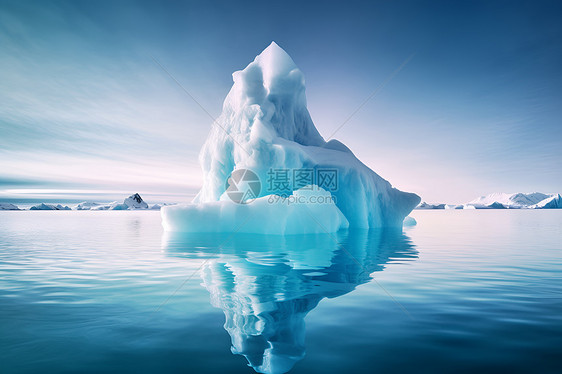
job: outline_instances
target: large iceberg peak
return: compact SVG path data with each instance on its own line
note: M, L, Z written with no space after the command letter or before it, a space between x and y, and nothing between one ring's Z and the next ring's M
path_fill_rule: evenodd
M192 205L162 208L164 226L169 230L202 232L232 230L239 226L241 217L251 217L241 221L250 222L237 231L288 234L328 231L332 232L349 227L360 228L391 226L402 226L403 220L421 200L417 195L399 191L356 158L344 144L335 140L325 141L317 130L307 109L304 75L285 51L273 42L244 69L233 74L234 83L225 100L222 113L215 122L200 154L200 161L204 175L203 185ZM252 172L252 183L261 182L261 189L252 192L252 205L232 206L232 187L239 193L244 178L231 178L235 169L246 176L245 169ZM308 201L304 206L274 206L275 196L279 196ZM325 203L317 204L301 190L310 185ZM288 178L285 184L272 182L272 176L278 172L285 172ZM295 183L299 172L305 171L310 177L302 186Z
M290 80L294 83L304 88L304 77L302 73L297 67L293 60L279 45L273 42L255 58L254 63L258 65L262 69L263 83L264 87L269 91L282 88L283 81Z
M225 128L238 133L247 135L251 134L253 139L271 136L278 136L305 145L323 145L325 142L316 129L307 109L304 76L287 53L273 41L269 46L250 63L245 69L233 73L234 84L224 103L223 114L219 120Z

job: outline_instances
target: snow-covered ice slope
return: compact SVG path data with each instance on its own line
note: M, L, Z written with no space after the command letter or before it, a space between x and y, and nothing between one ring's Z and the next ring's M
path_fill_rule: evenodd
M421 200L417 195L400 191L359 161L347 147L337 140L325 141L314 126L306 104L304 76L287 53L273 42L244 69L233 74L234 84L225 100L222 113L213 126L210 134L200 153L200 161L204 174L204 184L193 203L199 207L187 206L162 209L163 223L169 229L192 231L185 226L195 225L198 218L211 219L211 211L217 208L216 201L229 201L226 192L228 178L235 169L248 169L256 173L264 187L273 170L298 170L311 169L316 173L322 170L337 170L337 187L328 191L333 195L337 208L343 213L350 227L362 228L392 226L397 227L402 225L403 220ZM261 188L258 197L287 193L274 186L270 188ZM181 226L172 221L180 218L182 208L190 218L184 217ZM267 205L251 208L252 203L247 209L252 210L268 209ZM224 216L212 215L216 221Z
M530 206L530 208L537 209L562 209L562 196L559 194L555 194L557 195L552 195L552 196L545 199L534 205Z

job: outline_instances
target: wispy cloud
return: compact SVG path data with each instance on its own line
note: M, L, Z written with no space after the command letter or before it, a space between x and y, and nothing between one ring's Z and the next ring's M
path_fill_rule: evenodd
M200 172L197 163L198 150L208 131L209 121L205 114L192 109L188 102L150 60L150 53L141 53L133 48L128 51L115 51L113 45L106 50L96 42L96 37L107 38L105 31L87 22L74 33L70 32L76 21L65 16L66 9L53 6L30 9L23 6L0 13L3 28L2 43L4 50L9 52L0 55L0 79L2 86L0 93L0 131L2 142L0 149L0 196L23 193L24 189L5 188L17 185L24 187L32 180L34 184L48 186L58 182L62 194L66 186L92 186L100 188L176 194L184 189L186 195L191 195L200 181ZM40 194L45 192L39 189L33 193ZM22 16L24 10L30 14Z

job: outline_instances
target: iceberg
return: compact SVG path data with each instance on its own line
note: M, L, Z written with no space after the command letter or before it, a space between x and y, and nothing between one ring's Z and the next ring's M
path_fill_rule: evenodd
M0 210L21 210L16 205L9 203L0 203Z
M433 204L425 202L421 202L415 209L420 210L443 209L452 210L463 209L467 210L482 209L554 209L562 207L562 202L559 194L546 194L538 192L530 193L494 193L480 197L464 204Z
M136 193L124 199L123 204L116 201L109 203L85 202L80 203L73 209L78 210L124 210L149 209L149 205L146 203L138 193ZM153 205L150 209L160 209L160 205Z
M534 205L530 206L530 208L535 209L562 209L562 195L558 194L547 198Z
M77 204L74 208L74 210L95 210L100 207L101 207L105 206L101 203L91 202L85 202L87 201Z
M417 225L417 222L414 217L408 216L404 218L403 225L405 227L409 227Z
M280 235L287 234L303 234L335 232L343 228L348 228L349 224L346 218L333 202L324 204L303 204L295 203L274 202L267 196L255 199L251 204L239 204L229 201L219 201L202 204L180 205L171 206L162 208L164 220L163 224L166 231L192 232L233 232ZM322 192L326 197L331 195L324 190L315 192L301 189L293 192L292 196L297 202L299 197L304 197L308 194L314 193L319 197Z
M40 203L42 204L35 205L31 207L30 206L30 210L71 210L71 208L67 206L64 206L60 204L56 205L50 204Z
M491 204L487 205L486 208L491 209L506 209L506 206L496 201Z
M124 203L112 202L107 208L107 210L128 210L129 208L130 207L126 204Z
M103 204L99 203L95 206L92 206L90 210L96 211L107 210L114 210L110 208L120 204L116 201L113 202L107 204Z
M421 202L415 209L419 210L436 209L447 209L446 204L432 204L425 202Z
M137 193L136 193L124 199L123 205L127 206L127 209L148 209L149 207L147 203L142 200L141 196Z
M234 83L224 102L222 113L213 126L200 154L200 158L204 179L202 188L191 204L161 208L163 225L168 231L233 231L246 215L255 214L255 218L247 218L251 224L237 229L242 232L277 233L281 234L312 233L322 230L332 232L347 228L401 227L404 219L421 200L416 194L399 191L356 158L349 148L335 139L326 141L317 130L308 111L306 102L304 76L287 53L273 42L244 69L233 74ZM289 198L306 197L297 204L277 204L278 198ZM296 183L296 173L306 171L310 177L302 185ZM333 204L315 204L316 197L324 198L327 192L331 195ZM303 192L303 186L312 185L315 199ZM250 171L254 179L245 181L246 170ZM281 173L283 182L271 179ZM244 173L242 177L236 176L237 172ZM233 198L234 190L240 193Z
M129 210L129 206L128 205L124 203L120 203L116 201L111 202L103 204L104 203L92 203L91 208L90 206L89 210L93 210L99 211L104 210ZM88 210L85 206L83 209L76 209L79 210Z
M159 210L164 206L174 205L177 203L157 203L152 205L148 208L151 210Z
M488 208L495 209L499 208L501 209L505 208L514 209L528 208L554 195L537 192L531 193L494 193L480 197L471 201L466 204L472 206L477 209Z

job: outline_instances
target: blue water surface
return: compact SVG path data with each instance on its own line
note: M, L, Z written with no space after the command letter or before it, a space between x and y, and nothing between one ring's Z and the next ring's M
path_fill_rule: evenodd
M475 372L560 373L562 368L562 211L490 210L484 211L414 211L418 225L404 230L351 231L334 234L283 237L236 234L166 234L161 228L159 211L0 211L0 373L254 373L376 373L471 373Z

